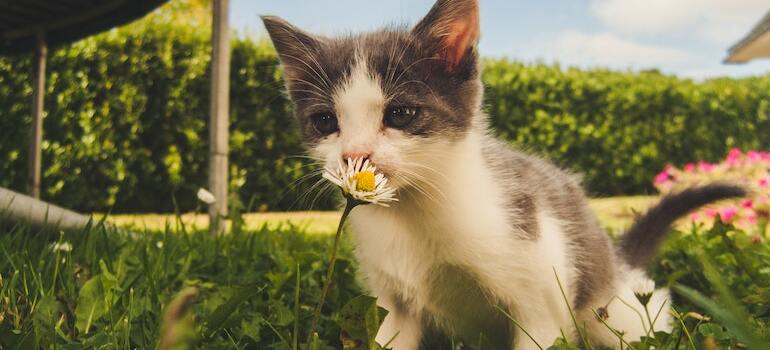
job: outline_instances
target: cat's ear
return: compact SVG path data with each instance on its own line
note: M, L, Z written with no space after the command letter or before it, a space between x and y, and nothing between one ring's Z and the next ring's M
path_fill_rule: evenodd
M320 40L312 35L305 32L276 16L260 16L275 48L281 62L284 67L286 78L292 78L296 77L307 68L305 66L312 55L316 54L320 44Z
M421 39L430 41L434 55L446 61L450 72L469 64L475 65L477 53L476 52L480 29L479 18L479 5L478 0L438 0L426 16L413 28L413 33Z

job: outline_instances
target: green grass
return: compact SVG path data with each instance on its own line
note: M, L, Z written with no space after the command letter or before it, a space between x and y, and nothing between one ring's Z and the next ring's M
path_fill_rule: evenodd
M74 232L47 231L0 222L0 349L148 349L169 348L232 349L356 348L354 344L368 344L382 317L372 298L365 297L356 281L355 263L350 260L350 244L344 244L314 346L304 346L312 314L320 293L331 241L330 236L307 234L303 228L286 224L241 230L216 238L189 226L147 231L132 235L98 225ZM671 334L657 333L643 345L633 338L625 341L641 349L653 345L660 349L701 349L713 343L719 348L751 348L768 339L770 310L770 249L763 236L754 236L719 224L713 229L692 229L688 235L676 234L653 265L653 271L657 284L675 286L675 305L682 319ZM432 336L430 349L444 349L453 341ZM51 245L68 241L72 246L72 251L55 251ZM556 349L573 349L576 345L560 342ZM711 322L688 312L710 317Z

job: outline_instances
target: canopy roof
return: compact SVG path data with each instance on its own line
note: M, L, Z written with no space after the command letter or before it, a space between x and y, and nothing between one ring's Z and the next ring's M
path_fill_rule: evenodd
M770 57L770 13L769 11L744 38L729 49L729 54L725 61L727 63L744 63L756 58L765 57Z
M75 41L88 36L129 22L143 16L169 0L13 0L0 0L0 53L8 53L30 51L35 47L36 35L40 32L44 32L47 44L51 46Z

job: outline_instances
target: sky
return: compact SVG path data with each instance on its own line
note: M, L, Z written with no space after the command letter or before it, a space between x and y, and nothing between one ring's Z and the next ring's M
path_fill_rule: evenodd
M559 63L563 66L600 67L624 70L658 69L663 72L698 79L726 76L737 77L770 73L770 60L756 61L741 65L727 65L722 63L729 47L745 36L770 8L770 1L764 0L481 0L481 29L480 52L486 57L504 57L525 62ZM266 35L258 15L277 15L307 31L329 35L372 30L388 24L415 24L432 6L434 0L283 0L277 1L231 0L231 25L239 34L260 38Z

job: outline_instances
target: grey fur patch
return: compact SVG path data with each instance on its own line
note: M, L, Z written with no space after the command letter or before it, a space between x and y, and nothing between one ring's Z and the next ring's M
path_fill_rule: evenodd
M503 182L502 187L506 201L506 211L508 215L508 223L515 230L514 234L520 239L536 240L539 235L538 229L536 197L531 193L520 188L523 180L536 177L531 171L531 163L527 158L500 142L491 139L486 144L483 151L485 159L499 181Z
M588 202L578 181L570 174L541 159L515 150L502 142L489 137L484 148L484 155L499 181L507 181L503 186L506 190L510 225L522 231L514 233L517 237L534 240L539 237L537 230L538 224L535 211L544 210L564 224L563 228L565 237L568 241L570 260L576 267L577 275L573 281L576 292L573 305L576 309L586 305L594 295L610 287L614 277L614 256L610 239L601 228L599 222L588 206ZM534 210L530 210L530 203L534 204Z

